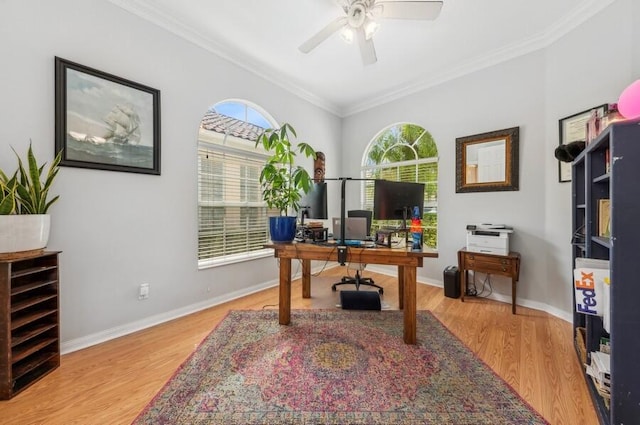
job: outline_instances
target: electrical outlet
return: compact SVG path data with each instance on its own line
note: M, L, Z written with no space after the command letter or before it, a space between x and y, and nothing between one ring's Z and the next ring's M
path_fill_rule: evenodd
M139 288L139 292L138 299L140 300L144 300L149 298L149 283L142 283Z

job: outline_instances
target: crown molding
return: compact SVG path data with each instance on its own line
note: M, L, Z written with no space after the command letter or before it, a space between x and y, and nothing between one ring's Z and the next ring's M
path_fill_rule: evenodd
M617 0L589 0L557 21L543 32L493 51L480 57L473 58L457 67L427 78L422 78L390 90L383 94L370 97L343 109L343 118L425 90L498 64L533 52L549 46L607 7Z
M201 48L210 52L235 65L261 78L286 90L308 102L337 116L342 116L342 109L335 104L289 81L266 64L259 62L237 50L233 50L215 40L200 33L185 25L156 7L148 0L107 0L111 3L120 8L156 25Z
M569 14L564 16L542 32L470 60L452 69L396 87L343 108L289 81L267 65L258 61L239 51L230 49L222 44L191 29L156 7L148 0L108 0L113 4L162 28L204 49L245 70L278 86L304 100L339 117L343 118L422 91L509 60L546 48L613 3L617 0L587 0Z

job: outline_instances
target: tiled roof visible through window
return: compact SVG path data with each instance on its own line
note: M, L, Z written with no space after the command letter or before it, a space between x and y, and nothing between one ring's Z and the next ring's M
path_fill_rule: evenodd
M201 128L223 134L227 134L236 137L255 142L264 129L261 127L235 118L220 114L210 109L205 115L201 122Z

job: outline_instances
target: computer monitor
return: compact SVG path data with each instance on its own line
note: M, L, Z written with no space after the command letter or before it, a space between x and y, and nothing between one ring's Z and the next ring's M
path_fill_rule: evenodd
M374 202L373 217L377 220L403 220L403 228L406 228L406 220L412 216L414 207L417 206L419 209L420 218L423 214L424 196L424 190L425 186L423 183L403 182L384 180L375 180L374 187Z
M314 183L310 190L307 194L303 195L299 204L300 205L301 219L303 223L305 218L314 219L322 219L320 220L328 219L327 196L327 185L325 181L321 183Z

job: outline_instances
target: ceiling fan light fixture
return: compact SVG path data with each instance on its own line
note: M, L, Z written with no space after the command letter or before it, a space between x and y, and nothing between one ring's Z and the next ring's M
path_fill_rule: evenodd
M299 46L299 50L303 53L308 53L337 32L346 43L351 44L356 40L361 54L363 65L369 65L375 63L377 59L373 42L373 38L380 26L379 19L430 20L437 18L443 5L443 0L334 0L345 15L336 18L330 22L323 28Z
M345 26L340 32L340 36L347 44L351 44L353 42L354 36L354 31L351 27L347 26Z
M365 39L370 40L373 36L378 30L380 26L378 22L377 22L373 19L368 19L364 27L365 35Z

